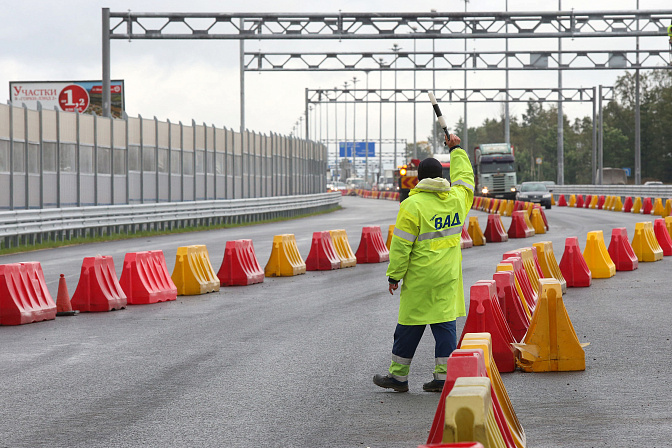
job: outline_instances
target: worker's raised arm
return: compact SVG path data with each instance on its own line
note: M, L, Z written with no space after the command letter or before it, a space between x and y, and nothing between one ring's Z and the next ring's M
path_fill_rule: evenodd
M446 143L450 150L450 179L452 187L463 187L467 194L467 208L470 208L473 200L475 185L474 175L471 163L465 150L461 148L460 144L461 140L457 135L450 134L450 139L446 138Z

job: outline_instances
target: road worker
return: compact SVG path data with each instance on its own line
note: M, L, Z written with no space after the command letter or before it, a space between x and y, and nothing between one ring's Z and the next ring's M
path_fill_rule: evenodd
M446 144L450 149L450 183L442 177L442 164L434 158L427 158L420 163L418 170L418 184L410 193L408 198L400 204L390 249L390 261L387 271L389 293L393 294L401 280L399 312L392 351L392 361L387 375L376 374L372 381L379 386L401 392L408 392L408 376L411 362L426 326L430 325L435 341L435 360L434 379L422 386L425 391L441 391L445 382L447 359L456 347L456 318L466 315L462 271L461 232L474 198L474 175L467 153L459 146L461 138L451 133L450 138L446 137Z

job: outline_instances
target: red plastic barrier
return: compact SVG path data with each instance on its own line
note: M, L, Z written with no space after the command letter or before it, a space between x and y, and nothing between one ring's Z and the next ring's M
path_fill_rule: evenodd
M535 291L530 282L529 277L526 272L522 258L517 256L504 254L506 258L501 261L501 263L508 263L513 265L514 269L513 271L527 305L530 311L530 315L533 315L536 305L538 299L538 295Z
M493 274L493 279L496 283L497 290L497 294L502 312L514 338L518 342L522 341L530 325L530 321L524 308L522 301L515 286L515 274L511 271L500 271Z
M29 262L0 265L0 325L20 325L35 322L56 319L56 306L47 289L42 269L39 262Z
M389 252L383 239L380 226L368 226L362 228L362 232L359 246L355 254L358 263L379 263L389 261Z
M630 213L632 209L633 205L633 201L632 197L629 196L625 198L625 201L623 207L623 212Z
M436 443L421 445L416 448L484 448L482 444L478 442L459 442L455 443Z
M116 273L112 256L98 256L92 257L86 257L83 261L79 282L71 300L72 309L82 312L100 312L123 309L127 304L127 298L119 283Z
M617 271L631 271L638 268L638 260L628 239L626 228L616 228L612 229L611 240L608 249L609 254L611 259L614 263Z
M22 262L21 265L25 266L28 280L31 281L33 286L35 287L36 297L39 309L36 314L39 318L39 320L51 320L55 318L57 310L56 309L56 305L47 288L42 268L40 262Z
M557 206L567 206L567 202L564 195L560 194L562 195L559 195L559 200L558 198Z
M577 195L576 196L576 202L575 207L578 208L583 208L584 206L584 202L583 195L579 194Z
M264 269L259 265L253 245L252 240L248 239L226 241L226 245L223 260L216 277L220 280L220 286L245 286L264 282Z
M456 446L472 446L472 442L462 442L455 444L441 444L445 422L445 400L454 386L456 379L462 377L488 377L483 350L456 349L448 359L446 379L429 434L425 447ZM507 448L516 448L511 431L496 394L491 384L491 395L495 419L504 439Z
M651 214L653 209L653 204L651 198L648 197L644 198L644 199L642 211L643 214Z
M592 277L591 272L586 263L579 246L578 237L567 237L565 244L565 250L559 265L562 274L566 281L567 287L587 287L591 285Z
M488 219L484 235L488 243L489 242L504 242L508 241L508 236L506 232L503 227L500 215L496 214L488 214Z
M598 198L597 207L597 209L602 210L606 200L604 195L600 195Z
M146 252L126 253L119 283L127 298L127 304L148 304L176 300L177 296L177 289L167 271L165 260L162 251L144 251Z
M514 203L514 211L518 211L524 209L525 207L523 202L521 201L516 200Z
M590 203L592 200L592 195L587 195L583 204L583 208L589 208Z
M666 227L666 223L664 218L662 219L656 219L654 222L654 232L657 240L663 251L664 256L672 256L672 239Z
M327 270L340 269L340 260L337 254L329 231L319 231L313 233L311 248L308 256L306 260L306 270L310 271Z
M528 227L525 221L525 210L513 211L511 223L507 233L509 238L526 238L534 235L534 230L529 228Z
M497 293L496 282L492 280L480 280L470 288L470 305L464 328L457 346L459 347L465 334L470 333L482 333L486 332L491 334L493 355L496 364L500 372L511 372L515 370L515 353L511 344L517 342L512 334L500 307Z
M461 249L465 249L473 247L473 241L467 230L466 226L463 226L461 236Z

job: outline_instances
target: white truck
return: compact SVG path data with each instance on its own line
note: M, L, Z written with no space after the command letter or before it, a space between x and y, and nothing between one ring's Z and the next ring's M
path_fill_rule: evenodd
M514 154L514 149L511 145L504 143L495 143L491 144L482 144L474 149L475 160L474 169L476 180L478 194L488 197L515 199L516 195L517 173Z

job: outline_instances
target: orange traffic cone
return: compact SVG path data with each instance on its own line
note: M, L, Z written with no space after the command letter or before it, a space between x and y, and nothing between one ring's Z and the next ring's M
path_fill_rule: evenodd
M72 308L64 274L60 274L59 284L57 296L57 311L56 316L73 316L79 313L79 311L73 311Z

